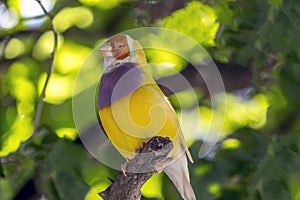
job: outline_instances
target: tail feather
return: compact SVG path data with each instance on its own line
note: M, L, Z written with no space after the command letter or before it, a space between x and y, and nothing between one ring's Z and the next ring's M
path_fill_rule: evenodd
M186 153L186 154L188 158L191 163L194 163L193 159L191 155L191 154L187 148Z
M196 200L196 198L194 192L190 183L189 173L187 163L187 159L185 154L184 153L181 157L170 165L165 168L164 170L167 175L171 180L181 195L183 199L188 200Z

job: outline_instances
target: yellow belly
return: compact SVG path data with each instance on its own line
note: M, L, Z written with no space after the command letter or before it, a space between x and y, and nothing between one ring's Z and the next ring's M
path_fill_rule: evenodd
M151 138L155 136L169 137L174 142L174 149L179 147L178 146L182 137L179 123L175 113L169 102L159 89L157 89L151 85L141 87L129 96L127 96L99 110L99 113L102 125L108 137L112 143L124 157L131 158L135 155L134 151L141 146L143 142L147 142Z

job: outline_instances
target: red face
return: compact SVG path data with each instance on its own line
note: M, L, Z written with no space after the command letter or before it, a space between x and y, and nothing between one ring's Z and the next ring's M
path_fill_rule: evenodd
M112 49L112 51L111 52L113 57L117 60L121 60L125 58L130 55L130 50L128 44L127 39L125 35L117 35L113 37L107 42L109 42Z
M122 34L114 36L111 38L104 44L100 47L99 52L105 57L112 57L116 59L117 60L121 60L125 58L130 55L130 50L128 44L126 35L120 35Z

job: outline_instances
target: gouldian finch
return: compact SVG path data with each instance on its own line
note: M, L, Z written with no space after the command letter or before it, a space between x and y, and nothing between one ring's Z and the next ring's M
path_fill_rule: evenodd
M133 158L140 147L154 136L168 137L173 143L173 147L168 156L173 161L163 168L164 171L175 185L184 200L195 200L196 198L190 183L189 173L187 163L187 156L192 160L184 139L176 113L168 100L151 76L146 60L145 54L140 44L129 36L123 34L119 34L112 37L99 48L99 52L103 57L103 62L104 72L101 79L98 94L98 108L101 125L109 139L119 152L127 159Z

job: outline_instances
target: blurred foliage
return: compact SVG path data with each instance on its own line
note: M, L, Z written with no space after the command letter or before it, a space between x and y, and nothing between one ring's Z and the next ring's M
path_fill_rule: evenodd
M53 24L59 36L58 47L55 57L55 67L48 86L42 114L37 134L29 140L32 135L37 102L46 78L54 42L53 34L50 30L51 23L44 15L38 4L33 0L7 0L0 3L0 150L0 200L45 198L49 199L101 199L96 193L103 190L110 184L106 177L115 178L119 172L109 168L94 160L87 152L78 138L72 115L72 102L73 88L76 75L82 65L96 65L100 62L95 53L89 53L107 37L126 30L143 26L156 26L173 29L188 35L204 46L213 59L223 62L241 64L254 72L252 93L240 96L235 93L228 93L226 107L225 122L219 147L214 153L203 159L197 158L202 141L197 139L190 149L196 163L190 165L191 182L199 199L237 200L242 199L291 199L300 200L300 65L300 0L201 0L188 2L185 7L176 10L148 24L140 24L135 13L142 13L149 18L157 19L153 13L141 6L139 1L121 0L70 0L66 1L40 0L53 17ZM142 190L143 195L148 198L180 199L176 190L163 173L152 177ZM211 109L206 99L202 100L200 106L190 105L189 91L184 91L174 97L169 97L177 109L176 98L184 99L185 105L201 111L199 135L200 140L208 127L219 121L211 121L211 114L223 113L218 107ZM147 56L150 61L181 71L186 64L185 60L168 52L147 50ZM165 0L142 1L150 5L159 12L163 12L164 7L154 7ZM80 83L80 89L74 93L75 96L89 85L89 74L87 70L85 80ZM154 71L155 77L164 77L172 75L164 68ZM186 138L190 138L187 131Z
M192 1L184 8L176 11L171 15L164 18L163 21L162 27L167 28L173 29L185 34L191 37L201 44L205 46L210 46L214 45L214 40L216 32L218 28L218 24L216 21L216 14L212 8L201 3L196 1Z

